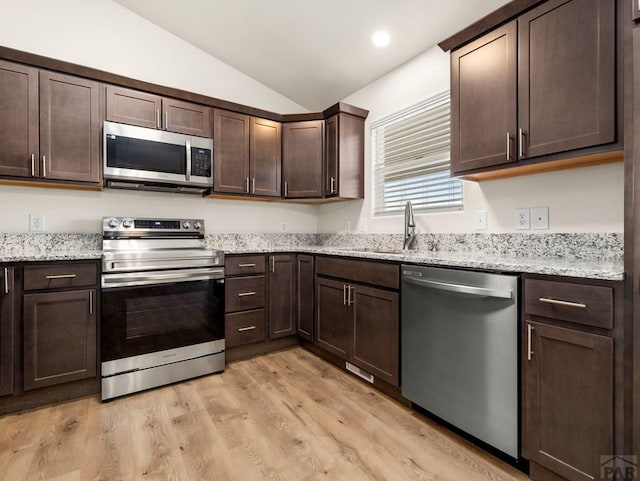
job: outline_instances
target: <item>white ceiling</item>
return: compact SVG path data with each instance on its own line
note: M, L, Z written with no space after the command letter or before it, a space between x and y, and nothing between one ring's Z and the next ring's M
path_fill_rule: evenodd
M214 0L114 0L118 3L312 111L320 111L363 87L504 4L509 0ZM371 33L379 29L386 29L392 36L391 44L383 49L377 49L370 42Z

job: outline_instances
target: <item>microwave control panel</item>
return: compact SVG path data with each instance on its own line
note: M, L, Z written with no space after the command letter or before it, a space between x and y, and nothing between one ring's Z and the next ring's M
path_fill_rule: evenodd
M194 176L211 177L212 169L212 151L208 149L193 147L191 149L191 174Z

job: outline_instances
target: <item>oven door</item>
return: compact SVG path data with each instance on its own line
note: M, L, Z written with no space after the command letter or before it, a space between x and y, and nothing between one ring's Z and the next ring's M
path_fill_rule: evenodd
M196 276L183 275L181 281L171 281L171 278L179 279L180 273L168 271L163 272L135 273L128 283L139 283L126 286L127 282L113 282L120 287L110 287L108 274L103 274L101 334L101 359L103 363L110 361L216 341L224 348L224 278L208 279ZM159 277L154 281L154 275ZM146 280L140 280L143 276Z

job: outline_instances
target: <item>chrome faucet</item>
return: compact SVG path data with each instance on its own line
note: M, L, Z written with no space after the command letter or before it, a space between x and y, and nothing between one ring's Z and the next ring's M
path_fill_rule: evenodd
M415 222L414 218L412 205L410 201L407 201L405 206L404 217L404 242L403 249L407 250L412 248L412 246L415 241Z

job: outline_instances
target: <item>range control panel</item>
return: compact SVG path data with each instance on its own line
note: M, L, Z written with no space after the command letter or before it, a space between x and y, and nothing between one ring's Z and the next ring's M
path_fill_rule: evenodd
M179 233L204 234L204 219L156 219L144 218L122 217L103 217L103 233L108 234L116 232L134 232L142 233L146 232Z

